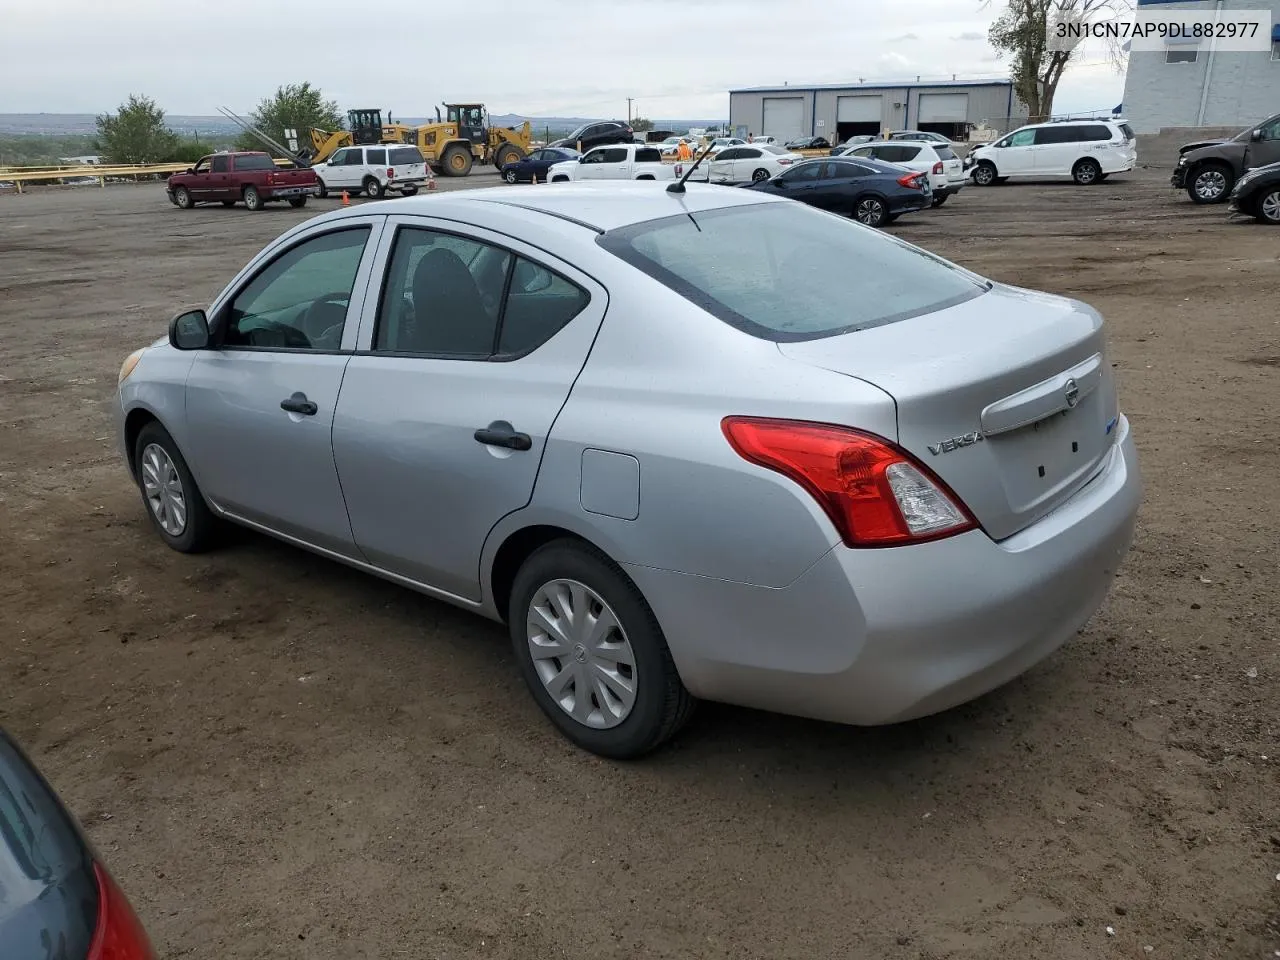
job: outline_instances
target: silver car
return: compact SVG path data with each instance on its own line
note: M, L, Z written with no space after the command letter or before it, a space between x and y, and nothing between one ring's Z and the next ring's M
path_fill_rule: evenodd
M1141 492L1134 442L1119 407L1099 314L1080 302L993 283L901 241L800 203L741 190L692 185L681 195L654 184L588 184L454 192L335 211L291 229L252 260L208 308L175 316L167 338L129 356L119 375L119 418L125 455L160 538L181 552L209 548L224 520L245 525L508 624L517 657L537 704L570 740L603 756L637 757L677 732L698 697L853 724L883 724L944 710L1010 681L1065 643L1100 606L1130 543Z

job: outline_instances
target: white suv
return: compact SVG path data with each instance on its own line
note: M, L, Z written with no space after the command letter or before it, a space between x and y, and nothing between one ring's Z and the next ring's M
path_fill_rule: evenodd
M927 174L932 191L932 207L941 206L951 196L960 192L967 182L967 175L961 160L948 145L931 140L927 141L894 140L890 141L874 141L844 150L839 156L856 157L869 157Z
M1012 177L1028 177L1037 178L1071 176L1077 184L1088 185L1099 183L1111 174L1132 171L1136 163L1135 135L1129 125L1119 120L1082 120L1053 122L1023 126L994 143L974 148L964 162L975 184L986 187Z
M363 192L371 198L378 199L388 192L398 192L405 196L413 195L429 179L424 158L417 147L412 145L383 144L347 147L338 150L324 163L316 164L312 167L318 178L318 195L323 198L330 192Z

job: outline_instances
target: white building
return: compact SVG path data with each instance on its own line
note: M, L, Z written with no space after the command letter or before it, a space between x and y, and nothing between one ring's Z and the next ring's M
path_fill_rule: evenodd
M1136 133L1158 133L1161 128L1215 126L1243 128L1280 112L1280 0L1231 0L1223 4L1212 0L1137 0L1139 8L1155 7L1162 12L1184 10L1211 13L1220 7L1225 20L1234 10L1266 11L1270 45L1268 50L1244 52L1197 49L1195 43L1172 43L1157 51L1130 51L1122 111Z

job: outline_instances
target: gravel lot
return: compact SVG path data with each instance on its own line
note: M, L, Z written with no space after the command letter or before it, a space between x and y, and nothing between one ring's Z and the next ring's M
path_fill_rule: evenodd
M1026 677L966 708L894 728L850 729L706 704L673 746L640 764L610 764L572 749L551 730L523 689L500 627L252 534L199 559L168 552L152 533L113 443L109 406L123 355L159 335L178 307L205 303L266 240L318 210L174 209L155 185L37 191L0 200L0 723L24 742L80 816L138 907L164 958L926 958L1271 957L1280 947L1279 585L1280 232L1192 205L1153 170L1087 188L1058 184L968 190L939 211L903 219L891 231L1000 280L1082 297L1105 313L1124 406L1134 425L1148 488L1135 547L1105 608L1071 645Z

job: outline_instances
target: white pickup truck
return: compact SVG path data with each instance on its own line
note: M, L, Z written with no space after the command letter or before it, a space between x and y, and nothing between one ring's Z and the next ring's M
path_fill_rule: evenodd
M660 151L655 145L613 144L594 148L586 152L580 159L566 161L552 165L547 172L547 180L552 183L585 180L609 179L616 180L676 180L683 174L683 164L663 163Z

